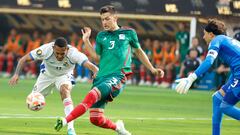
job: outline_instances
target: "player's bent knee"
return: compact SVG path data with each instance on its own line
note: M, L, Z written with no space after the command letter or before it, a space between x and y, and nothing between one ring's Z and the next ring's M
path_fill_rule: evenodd
M220 106L220 110L224 113L226 114L228 111L228 109L232 107L232 106L225 102L222 102Z
M60 91L61 94L69 94L71 92L69 91L71 90L62 88Z
M230 106L230 105L225 102L222 102L220 106L220 110L223 112L227 110Z
M223 97L218 91L216 92L212 95L212 100L213 104L219 104L220 105L222 101Z
M69 93L71 91L72 87L71 85L67 84L63 84L62 86L61 84L60 91L64 93Z
M240 120L240 116L239 115L235 115L232 113L232 109L233 105L231 105L225 102L222 102L220 106L220 109L224 114L228 115L233 118L237 120Z
M101 109L91 109L90 112L90 122L95 125L98 126L102 126L104 124L105 120L105 118L103 114L103 110Z
M95 125L97 126L101 126L103 123L103 117L99 116L100 117L90 117L90 122Z

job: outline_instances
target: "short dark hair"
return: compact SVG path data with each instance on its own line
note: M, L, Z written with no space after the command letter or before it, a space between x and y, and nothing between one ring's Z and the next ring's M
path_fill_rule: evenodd
M235 34L234 38L238 40L239 42L240 40L240 32L239 32Z
M62 37L58 37L55 41L54 45L58 46L59 47L66 47L67 45L68 44L66 39Z
M221 34L226 35L226 28L224 22L221 21L216 19L210 19L209 18L208 23L205 28L205 29L207 32L211 32L215 35L223 35Z
M100 15L104 14L102 13L107 13L108 12L112 14L115 14L116 12L115 7L111 5L106 5L100 8Z

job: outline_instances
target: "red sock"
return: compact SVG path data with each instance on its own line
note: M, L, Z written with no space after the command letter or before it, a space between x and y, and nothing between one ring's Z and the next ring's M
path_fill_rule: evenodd
M82 115L95 103L100 99L100 94L98 93L99 91L95 89L97 88L93 88L86 96L84 100L77 106L74 109L66 118L67 123L68 123Z
M172 73L173 72L169 71L167 72L166 73L166 82L171 83L172 83Z
M146 81L152 82L151 81L151 76L149 75L146 76Z
M12 73L13 67L13 57L8 55L7 60L7 71L6 72L10 74Z
M3 68L4 62L4 55L0 55L0 71L1 73Z
M105 117L102 110L98 109L92 109L90 112L90 119L91 123L95 125L100 127L109 129L116 130L116 124L110 120Z
M144 80L145 76L145 72L144 67L140 67L140 79L143 80Z

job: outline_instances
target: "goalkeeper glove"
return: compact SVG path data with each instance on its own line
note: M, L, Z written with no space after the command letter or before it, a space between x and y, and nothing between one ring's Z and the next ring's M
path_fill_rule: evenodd
M182 94L186 94L194 81L197 79L197 75L194 73L190 74L187 78L182 78L175 81L177 83L178 83L175 88L178 93Z

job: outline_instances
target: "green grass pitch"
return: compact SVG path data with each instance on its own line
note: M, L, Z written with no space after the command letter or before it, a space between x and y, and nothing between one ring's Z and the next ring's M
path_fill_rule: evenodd
M152 87L127 86L123 92L113 102L108 104L105 110L105 115L115 121L119 118L123 120L127 129L134 135L211 135L211 95L214 91L191 91L186 95L180 95L172 90ZM18 85L12 87L8 86L8 79L0 79L0 135L62 135L66 134L66 128L57 133L53 129L57 116L64 116L62 103L60 99L59 93L55 90L53 94L49 95L46 99L46 105L44 109L38 112L32 112L26 108L25 99L30 92L35 81L36 80L20 80ZM75 128L78 135L112 135L117 133L110 130L98 128L91 124L88 119L89 113L87 113L75 121ZM223 122L222 135L239 135L239 122L231 119L225 115ZM73 88L72 97L76 106L81 101L91 87L91 84L78 84Z

